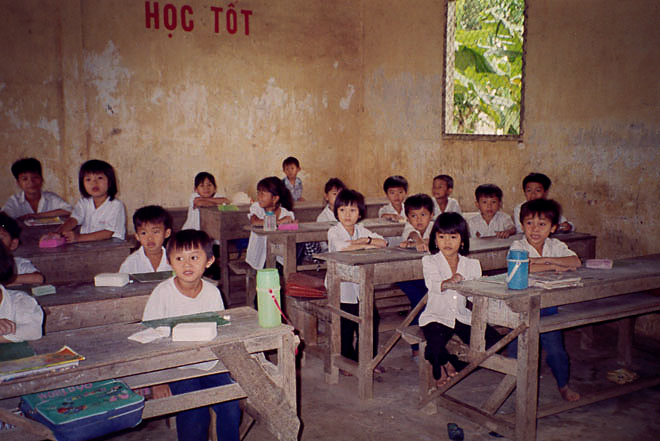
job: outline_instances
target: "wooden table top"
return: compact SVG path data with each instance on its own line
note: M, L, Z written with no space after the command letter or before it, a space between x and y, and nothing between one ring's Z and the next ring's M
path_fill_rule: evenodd
M299 222L297 230L283 230L265 231L262 226L247 225L243 227L245 230L254 232L263 235L272 236L313 232L326 232L332 227L339 223L335 221L330 221L328 222ZM360 222L360 224L367 228L376 230L381 229L403 230L404 224L381 218L368 218Z
M82 242L67 244L54 248L39 248L38 242L21 244L13 255L30 259L40 256L56 257L60 257L64 258L68 255L73 254L82 254L89 253L100 254L109 252L117 249L130 250L131 244L127 241L115 238L110 239L90 242Z

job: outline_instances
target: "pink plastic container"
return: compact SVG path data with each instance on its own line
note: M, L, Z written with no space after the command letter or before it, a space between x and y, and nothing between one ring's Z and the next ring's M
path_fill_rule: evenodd
M280 224L278 227L279 230L298 230L298 224L296 223L288 223L286 224Z
M39 243L39 247L42 248L53 248L61 246L65 244L67 240L63 237L56 237L58 238L44 239L40 240Z

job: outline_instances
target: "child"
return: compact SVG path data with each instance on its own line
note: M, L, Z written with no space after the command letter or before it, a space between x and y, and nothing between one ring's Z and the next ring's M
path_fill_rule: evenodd
M195 176L194 183L194 191L190 199L187 218L181 229L191 229L200 230L200 218L199 207L216 206L230 203L229 199L216 194L217 188L215 179L213 175L207 172L200 172Z
M133 214L133 222L135 230L135 238L141 244L140 248L125 259L118 272L131 274L161 271L171 271L172 268L167 261L167 257L163 243L171 235L172 221L172 217L166 210L159 206L153 205L140 208Z
M430 233L432 227L433 199L425 194L417 194L407 198L404 203L407 220L401 237L400 248L414 248L419 252L427 252L429 243ZM427 289L423 279L400 282L396 285L405 293L409 300L412 309L419 303L426 293ZM413 344L411 347L413 360L417 361L419 345ZM411 323L411 325L418 325L418 316Z
M41 163L35 158L20 159L13 163L11 170L21 191L10 197L2 208L3 212L16 219L24 220L27 219L54 216L68 216L72 210L72 206L56 194L48 191L42 191L43 180Z
M405 216L404 203L408 189L408 182L403 176L395 175L387 178L384 183L383 188L390 203L380 208L378 213L378 217L388 219L399 222L405 222Z
M54 235L61 235L68 243L78 242L104 240L112 238L125 239L125 225L126 219L124 206L116 197L118 189L114 168L108 163L100 160L89 160L82 165L79 172L79 187L82 197L76 204L70 218L55 231ZM73 230L77 225L81 225L80 234Z
M11 285L30 284L38 285L44 283L44 277L34 265L28 259L20 257L14 257L16 268L16 278L11 282L4 283L7 286ZM19 246L20 228L18 224L15 220L4 213L0 212L0 242L11 252L15 251Z
M330 178L326 183L324 189L324 199L326 202L326 206L316 219L317 222L337 222L334 212L334 204L338 193L346 187L340 179L336 178Z
M576 270L581 264L580 258L561 241L549 237L557 228L560 217L561 208L554 200L536 199L526 202L521 206L520 217L525 238L513 242L510 249L528 251L530 260L529 269L531 273L551 270L558 271ZM562 332L558 330L544 333L540 335L541 347L547 351L546 362L550 367L556 380L559 391L563 399L569 401L577 401L581 395L568 386L569 374L569 359L563 344ZM540 316L552 315L558 312L557 307L550 307L541 310ZM515 341L509 345L509 354L515 356L517 345Z
M143 321L208 312L225 310L220 291L214 285L202 279L203 273L213 262L212 241L205 232L194 230L181 230L171 237L167 246L167 257L176 275L159 284L150 295L143 313ZM228 373L220 373L153 386L153 398L160 398L233 383ZM178 439L206 441L208 437L210 416L208 407L202 407L179 412L176 416L176 423ZM216 428L219 440L239 440L240 410L237 399L212 405L217 417ZM215 366L216 362L206 362L186 367L208 370Z
M523 180L523 189L527 201L538 199L547 199L549 190L552 183L549 177L541 173L529 173ZM573 230L574 228L573 224L567 221L562 214L560 217L559 224L557 228L557 232L567 233ZM520 219L520 210L523 203L519 203L514 209L514 220L517 232L522 234L522 225Z
M294 201L305 201L302 196L303 186L301 179L296 176L301 170L300 164L297 158L290 156L285 159L282 164L283 170L286 176L282 181L290 192Z
M355 250L386 247L387 243L382 236L371 232L358 222L363 219L366 209L363 195L355 190L344 189L337 195L334 206L334 214L340 223L328 229L328 243L330 252ZM358 361L358 342L353 343L358 332L358 324L348 319L341 318L340 322L341 346L341 354L354 361ZM341 282L340 286L341 294L341 301L340 305L342 310L354 315L359 315L359 284L351 282ZM378 350L378 332L379 314L374 306L373 328L374 334L373 340L374 344L373 349L375 355Z
M265 178L258 182L257 187L257 195L258 201L251 205L248 215L251 225L263 226L266 212L273 212L277 220L277 224L291 223L295 221L295 217L292 211L293 201L291 195L282 180L274 176ZM251 265L254 269L263 269L266 257L266 249L267 241L265 236L251 232L246 255L246 262Z
M434 208L433 215L434 218L440 214L446 212L454 212L461 213L460 207L456 199L449 197L453 191L454 181L452 177L448 175L440 174L433 179L432 190Z
M475 204L481 215L471 217L468 221L470 233L472 237L491 237L506 238L516 233L514 222L508 214L503 213L500 209L502 205L502 191L497 185L491 184L485 184L477 187L475 191L476 200Z
M0 343L17 342L39 339L42 335L43 311L34 298L20 291L7 290L5 286L12 280L15 274L15 264L11 253L5 245L0 243Z
M435 221L431 231L429 247L432 254L422 258L424 280L429 291L428 302L418 320L427 342L424 357L431 363L433 376L438 386L442 386L452 377L456 375L459 364L458 358L446 351L446 344L454 334L458 335L464 343L469 344L470 334L471 312L466 302L466 298L455 291L443 288L445 283L456 283L481 277L481 266L479 260L466 257L469 252L469 238L468 225L460 214L451 212L441 214ZM491 345L501 337L492 327L487 327L486 332L487 347Z

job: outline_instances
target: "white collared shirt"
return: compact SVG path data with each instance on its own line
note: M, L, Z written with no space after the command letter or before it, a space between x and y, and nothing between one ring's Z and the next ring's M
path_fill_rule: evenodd
M0 318L11 320L16 326L16 331L12 334L5 334L3 337L13 342L39 339L42 335L43 311L34 298L21 291L9 290L0 285L0 289L2 292L2 300L0 303Z
M418 230L409 223L411 222L406 221L401 237L401 241L406 241L411 233L415 232L419 234ZM432 221L427 226L424 232L420 235L423 240L429 240L430 236L430 233L432 229Z
M495 236L497 232L504 231L509 229L514 226L514 222L509 215L501 211L497 211L493 217L489 224L487 224L480 213L467 219L470 232L470 237L477 237L476 233L479 232L480 237L486 237Z
M80 234L87 234L105 230L112 231L114 238L125 239L126 226L125 225L126 219L125 210L122 202L115 198L111 201L109 197L96 209L93 198L89 198L81 198L76 204L71 216L76 219L81 227Z
M2 211L11 217L15 219L27 214L33 214L34 212L30 204L26 199L24 191L21 191L11 196L2 208ZM62 209L71 212L73 209L71 205L56 194L48 191L42 191L40 200L38 206L37 213L47 212L59 209Z
M326 205L322 212L317 216L316 222L333 222L331 221L337 222L337 220L332 209L331 209L329 205Z
M551 257L567 257L578 256L575 252L568 248L566 244L560 240L552 238L545 238L541 256L538 252L527 240L525 236L520 240L514 241L510 247L510 249L519 250L527 250L530 258Z
M403 202L400 214L396 210L390 201L389 203L381 207L378 212L378 216L379 218L386 214L392 214L406 218L405 217L405 206Z
M436 199L432 198L434 206L433 216L434 218L443 213L448 212L455 212L460 214L462 213L458 202L456 199L449 197L445 211L441 211L438 203Z
M156 270L154 270L149 259L144 252L144 248L142 245L140 248L126 258L120 267L119 272L129 274L146 273L158 271L173 271L167 260L166 251L164 247L162 247L162 254L160 262Z

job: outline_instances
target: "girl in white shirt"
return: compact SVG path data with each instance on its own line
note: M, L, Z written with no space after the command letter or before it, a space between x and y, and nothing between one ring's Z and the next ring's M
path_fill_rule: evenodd
M263 226L266 212L270 212L274 213L278 225L295 222L295 216L292 211L293 205L293 199L290 192L279 178L272 176L263 179L257 183L257 196L258 202L253 203L250 207L248 215L251 225L259 226ZM265 236L251 232L246 255L246 262L251 265L254 269L263 269L266 257L266 247L267 241Z
M445 283L456 283L481 277L481 266L479 260L466 257L469 252L469 231L467 223L459 213L447 212L439 215L432 227L429 244L431 255L422 257L424 279L428 290L428 303L419 318L419 323L427 342L424 356L432 365L434 378L439 386L444 385L449 379L457 374L457 368L460 368L458 358L447 351L446 344L455 333L466 343L469 343L471 314L466 298L454 290L445 289ZM487 346L499 338L499 334L491 328L487 328Z
M59 226L56 231L48 236L61 235L68 243L78 242L104 240L112 238L124 239L126 230L126 219L125 210L122 202L115 198L118 188L114 169L109 163L99 160L90 160L82 164L79 173L79 187L82 197L76 204L72 213L65 223ZM77 225L81 226L79 233L74 230Z
M328 243L330 252L355 250L386 247L387 243L382 236L371 232L358 222L364 218L366 211L363 194L353 190L344 189L337 196L335 200L334 211L339 223L328 230ZM358 327L357 323L347 319L341 318L340 322L341 346L341 355L357 362L359 345L357 341ZM357 316L359 312L358 302L359 298L359 284L351 282L340 282L341 297L340 306L342 310ZM373 321L374 319L373 330L374 354L377 353L378 343L378 329L379 317L376 308L374 307Z
M217 194L217 186L214 176L208 172L200 172L195 176L194 183L194 191L190 199L187 215L187 219L181 229L191 229L200 230L200 216L199 207L203 207L216 206L230 203L229 199Z

